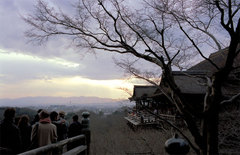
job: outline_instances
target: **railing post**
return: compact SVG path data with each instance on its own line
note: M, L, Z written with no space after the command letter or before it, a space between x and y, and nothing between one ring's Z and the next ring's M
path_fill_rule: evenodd
M90 121L89 120L90 113L88 112L83 112L82 115L82 123L81 121L82 125L82 135L83 133L86 137L87 151L86 155L87 154L89 154L90 146L91 134L89 126Z

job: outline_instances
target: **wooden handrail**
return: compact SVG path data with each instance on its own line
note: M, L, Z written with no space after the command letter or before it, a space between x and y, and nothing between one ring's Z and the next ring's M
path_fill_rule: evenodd
M64 145L83 139L84 139L85 143L85 145L81 145L84 147L81 147L81 152L85 151L87 148L86 139L85 135L81 135L77 136L63 140L56 143L51 144L37 148L26 152L24 152L18 155L35 155L48 152L50 151L62 149ZM59 152L61 152L60 150Z

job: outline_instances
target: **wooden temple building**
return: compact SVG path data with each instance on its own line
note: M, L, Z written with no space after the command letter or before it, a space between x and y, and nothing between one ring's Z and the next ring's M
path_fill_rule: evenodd
M149 113L145 109L151 110L153 113L172 121L176 121L177 111L175 106L170 103L163 93L159 90L157 86L145 85L134 85L133 96L129 98L130 101L134 101L136 104L132 110L125 119L127 120L130 125L135 126L158 125L159 121L154 115ZM179 87L186 100L186 103L194 107L194 109L201 109L206 91L206 76L210 76L216 71L215 67L210 64L208 60L204 60L192 67L185 71L173 71L174 78L176 83ZM240 93L240 68L238 68L231 73L228 80L224 83L224 87L222 89L223 95L227 98ZM217 65L221 68L226 60L226 55L228 51L228 47L224 49L210 55L209 58L211 60ZM234 67L240 67L240 55L239 53L234 63ZM164 81L162 80L159 87L164 90Z

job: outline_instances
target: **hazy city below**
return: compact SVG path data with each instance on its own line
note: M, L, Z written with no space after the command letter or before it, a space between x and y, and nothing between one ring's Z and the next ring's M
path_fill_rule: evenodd
M98 112L101 111L105 113L103 114L109 114L113 112L122 107L131 107L135 104L132 101L132 103L128 100L116 100L107 98L89 97L23 97L25 98L7 99L0 99L0 107L26 107L28 108L38 110L36 109L40 109L57 110L55 111L63 110L67 112L75 112L81 110L89 110L94 112Z

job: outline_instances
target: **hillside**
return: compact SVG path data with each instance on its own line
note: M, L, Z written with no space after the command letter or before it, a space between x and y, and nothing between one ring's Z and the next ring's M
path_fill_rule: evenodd
M20 107L37 106L41 106L60 105L65 105L69 106L76 105L90 105L94 106L99 105L104 105L119 106L119 103L123 101L125 102L127 100L119 100L108 98L90 97L81 96L79 97L57 97L43 96L39 96L37 97L27 97L17 98L13 99L5 98L0 99L0 106L11 106Z

